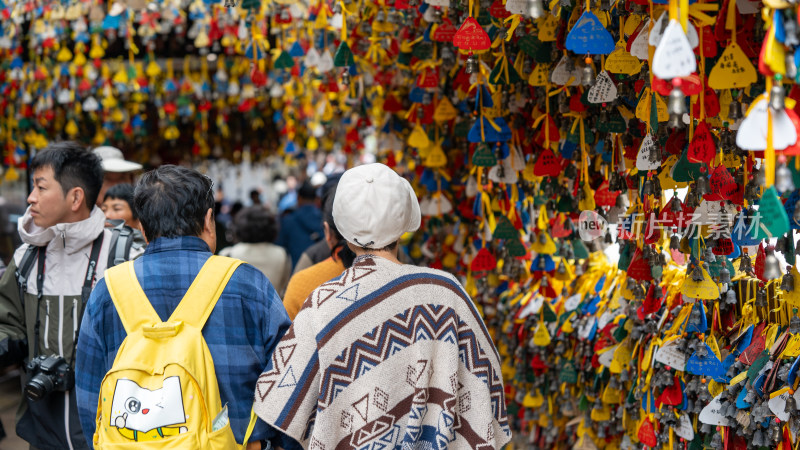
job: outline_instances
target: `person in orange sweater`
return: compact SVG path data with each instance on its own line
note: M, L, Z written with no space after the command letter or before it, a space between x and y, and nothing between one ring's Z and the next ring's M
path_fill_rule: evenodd
M331 257L296 273L290 279L284 296L283 303L291 321L292 321L301 309L305 301L314 290L322 284L340 275L344 270L352 265L356 255L346 244L345 240L336 227L332 213L336 187L329 189L323 201L323 224L325 239L331 250Z

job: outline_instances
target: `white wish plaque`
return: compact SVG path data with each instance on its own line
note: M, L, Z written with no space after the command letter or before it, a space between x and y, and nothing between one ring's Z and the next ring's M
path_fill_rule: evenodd
M578 79L575 73L568 70L567 63L567 56L563 56L552 72L551 79L552 83L560 86L567 85L567 84L572 85L577 84L576 80ZM570 78L572 80L570 83Z
M650 25L650 18L644 21L639 33L631 44L630 50L630 54L643 61L649 59L649 51L648 32Z
M318 51L312 46L307 52L304 59L304 63L306 67L316 67L320 61L320 56Z
M757 151L766 150L767 123L767 115L768 101L766 97L763 97L755 104L739 126L739 131L736 136L736 145L744 150ZM775 150L782 150L796 143L797 139L797 132L791 120L785 111L772 111L773 139L773 145Z
M603 353L598 357L598 362L603 366L610 369L615 352L619 345L615 345Z
M671 20L654 53L652 68L654 75L664 80L669 80L673 78L689 76L697 70L697 63L696 58L688 39L679 22L675 20Z
M663 12L656 21L653 25L653 27L650 31L648 37L648 44L653 46L657 46L660 42L666 29L669 19L667 12Z
M589 90L587 94L587 98L590 103L606 103L611 102L617 98L617 89L607 71L603 70L598 75L596 78L595 83Z
M729 419L721 413L721 394L713 399L708 405L704 407L699 416L699 419L702 423L714 426L729 426Z
M578 307L580 303L582 298L580 294L575 294L565 300L564 307L566 311L573 311Z
M694 439L695 435L691 422L687 414L682 414L680 417L680 422L678 427L674 428L675 434L687 441L691 441Z
M505 6L506 10L512 14L528 15L529 5L529 1L525 0L507 0Z
M655 360L660 363L670 367L678 371L684 371L688 356L679 349L677 340L674 340L667 343L659 348L655 355Z
M657 170L661 165L661 158L652 159L650 155L658 150L656 148L657 144L653 139L651 134L648 133L643 140L636 158L636 168L642 171Z
M786 403L789 396L788 391L780 395L773 398L768 401L768 405L773 414L783 422L788 421L790 414L787 412L785 412ZM800 401L800 390L794 392L793 396L796 401Z
M578 334L581 339L588 339L595 324L597 319L596 317L592 316L584 324L579 327Z

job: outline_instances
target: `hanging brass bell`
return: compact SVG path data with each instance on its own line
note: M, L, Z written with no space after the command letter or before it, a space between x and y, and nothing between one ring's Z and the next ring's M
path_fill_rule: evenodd
M787 191L795 191L795 186L793 182L793 177L791 172L784 161L780 164L776 170L775 179L775 187L779 193L783 193Z
M654 195L653 186L652 180L646 179L643 185L642 192L642 196L647 196Z
M595 81L595 72L593 67L591 64L587 64L582 68L581 83L584 86L592 86Z
M704 281L704 277L702 269L700 265L696 264L693 269L692 271L692 275L691 276L693 281L698 282Z
M787 400L785 405L784 412L791 414L797 411L797 405L796 401L793 396L788 396Z
M731 283L730 272L728 269L725 265L723 265L719 273L719 279L720 283Z
M673 196L670 203L670 207L671 211L676 213L682 211L682 208L680 200L675 196Z
M797 67L795 64L795 57L794 52L786 51L785 57L786 71L786 77L793 80L797 78Z
M793 308L793 315L791 319L790 318L790 322L788 330L791 333L796 334L800 333L800 317L798 317L797 312L798 312L797 308Z
M789 292L793 291L794 287L794 280L793 276L790 271L790 268L787 268L787 273L783 275L781 283L781 290L785 292Z
M769 106L772 110L777 111L782 111L785 106L785 92L783 87L781 83L776 80L776 82L772 87L770 91Z
M673 250L678 250L680 246L680 237L676 234L674 232L670 238L670 249Z
M781 277L780 263L774 253L770 252L766 257L764 265L764 278L768 280L776 279Z
M470 54L467 59L466 62L465 67L465 71L467 74L471 74L477 72L478 70L478 62L476 58L472 55Z
M706 194L710 193L709 183L707 177L704 175L700 175L697 179L695 183L695 191L697 195L701 198Z
M733 99L729 105L728 118L731 121L735 122L742 119L742 111L741 104L737 101L739 100Z
M737 301L736 294L733 289L729 289L726 293L725 300L726 304L731 305L735 304Z
M759 289L758 289L756 294L755 305L762 308L767 306L768 305L766 293L766 289L761 288Z
M739 267L741 272L746 273L752 273L753 271L751 259L747 253L746 253L741 256L740 267Z
M689 191L686 195L684 204L685 203L686 207L691 208L689 209L694 209L698 206L700 202L698 198L696 190L695 191L694 189Z
M670 127L675 128L682 126L683 120L683 115L687 113L687 109L685 101L685 96L679 87L675 86L669 94L668 105L668 112L670 116L669 125Z
M676 114L670 115L667 125L668 127L674 129L679 129L683 127L684 125L682 118L682 116Z
M542 0L530 0L529 3L528 14L531 18L536 19L542 17L545 13Z
M788 48L795 48L800 44L800 40L798 37L798 24L797 19L792 17L791 14L786 14L789 11L783 12L788 16L783 22L784 23L785 33L784 45ZM794 65L794 60L793 58L790 65ZM789 64L787 61L787 71L789 70L788 66ZM787 52L787 58L790 53L791 52Z

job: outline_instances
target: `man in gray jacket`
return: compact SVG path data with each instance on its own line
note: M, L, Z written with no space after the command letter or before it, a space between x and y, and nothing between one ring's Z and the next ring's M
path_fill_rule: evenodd
M103 170L99 158L76 143L63 142L50 145L30 161L33 185L28 201L30 206L19 222L18 229L24 245L17 249L7 271L0 280L0 367L23 362L25 370L22 381L24 394L17 416L16 433L31 444L31 448L76 450L88 448L79 423L74 393L74 351L84 305L94 285L114 258L118 237L112 231L104 228L105 216L95 203L103 181Z

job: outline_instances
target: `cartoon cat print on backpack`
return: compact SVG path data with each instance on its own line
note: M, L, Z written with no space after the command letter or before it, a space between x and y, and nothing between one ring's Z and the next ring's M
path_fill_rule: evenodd
M112 414L110 420L110 425L117 428L120 434L126 438L136 442L157 440L189 431L186 426L174 426L186 423L180 379L176 375L165 379L161 388L154 390L140 387L136 382L128 379L119 379L116 384L112 402Z

